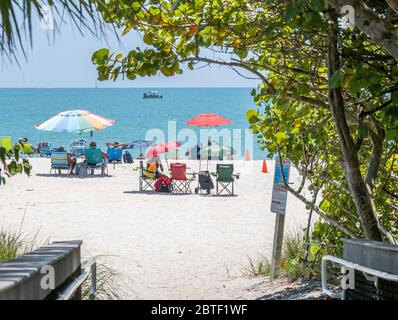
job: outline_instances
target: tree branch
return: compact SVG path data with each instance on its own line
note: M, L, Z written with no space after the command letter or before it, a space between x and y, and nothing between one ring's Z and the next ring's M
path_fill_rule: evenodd
M398 0L386 0L386 1L389 6L394 12L398 14Z
M284 184L284 188L291 193L298 199L302 201L309 209L315 212L324 220L336 228L352 238L356 239L357 237L354 232L350 230L344 226L334 219L330 217L324 212L314 203L306 198L300 193L292 188L286 178L283 169L281 169L281 173L283 180ZM283 168L283 162L280 151L278 151L280 167Z
M197 62L195 61L201 62L205 62L205 63L221 65L231 67L235 67L242 68L254 74L262 81L267 85L269 92L269 93L274 95L276 94L276 90L274 87L262 73L244 64L236 62L230 62L218 60L210 59L205 57L201 57L195 56L197 57L192 57L186 58L181 60L182 63L191 62Z
M346 14L342 8L348 5L354 7L355 17L355 26L361 31L366 34L378 45L391 54L394 59L398 62L398 30L365 4L363 1L355 0L326 0L327 4L334 8L341 16ZM398 0L387 0L392 6L396 4Z
M378 107L368 111L362 111L359 116L360 117L362 117L370 115L378 111L380 111L386 107L388 107L393 101L394 100L390 99Z
M377 177L380 166L382 160L383 152L383 142L385 138L385 132L382 125L380 126L376 125L376 129L375 131L369 128L369 134L371 138L372 144L372 150L370 160L369 160L367 173L365 177L365 183L372 188ZM374 118L373 121L377 121Z
M212 59L204 57L200 57L196 56L197 57L191 57L180 60L181 63L194 62L204 62L210 64L214 64L226 66L233 68L242 68L252 73L257 76L260 80L264 82L268 88L268 94L272 95L276 95L277 91L267 78L260 72L251 67L244 63L238 62L230 62ZM293 98L295 101L300 100L301 102L310 104L317 107L322 108L328 109L329 107L327 103L323 102L311 97L303 96L295 96L291 94L287 93L284 95L288 98Z

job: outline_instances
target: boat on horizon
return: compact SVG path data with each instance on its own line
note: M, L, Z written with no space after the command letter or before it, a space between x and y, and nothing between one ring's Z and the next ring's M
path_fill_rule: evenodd
M157 91L152 91L144 93L143 98L144 99L161 99L164 97Z

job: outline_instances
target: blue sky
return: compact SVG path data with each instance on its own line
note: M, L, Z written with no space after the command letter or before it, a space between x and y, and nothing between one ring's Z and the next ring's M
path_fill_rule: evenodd
M0 72L0 87L16 88L23 87L33 88L94 87L96 82L96 68L91 63L91 56L93 52L102 47L108 47L112 50L125 53L129 49L144 45L139 34L134 31L122 39L122 48L114 37L110 36L107 43L103 40L97 39L90 35L82 37L76 28L64 25L54 41L49 41L48 36L52 37L52 33L48 34L40 28L35 28L33 49L29 51L27 63L22 57L20 61L20 68L15 64L11 65L1 57ZM231 70L224 67L215 66L193 71L187 70L181 75L171 78L160 76L141 78L134 81L99 82L97 87L147 87L151 88L166 87L256 87L258 81L244 79Z

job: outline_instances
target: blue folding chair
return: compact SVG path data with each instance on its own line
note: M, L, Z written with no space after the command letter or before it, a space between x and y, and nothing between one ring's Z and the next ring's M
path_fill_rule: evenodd
M122 164L123 152L122 148L118 147L120 148L109 147L107 151L107 155L108 163L109 163L113 164L114 170L116 165L117 164Z
M60 174L62 171L63 170L68 170L69 173L70 169L70 165L68 161L68 159L67 152L57 152L53 151L51 155L51 165L50 174L51 174L53 170L59 170Z

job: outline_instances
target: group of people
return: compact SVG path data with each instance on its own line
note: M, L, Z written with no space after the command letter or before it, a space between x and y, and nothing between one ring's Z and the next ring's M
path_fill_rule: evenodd
M106 161L108 160L109 150L125 149L126 145L122 144L119 144L118 142L115 142L111 143L106 143L106 144L108 148L108 152L102 152L101 150L103 160ZM73 156L71 153L67 153L67 157L69 166L70 166L70 170L69 174L74 174L75 169L77 162L77 157ZM97 143L93 141L89 143L88 148L90 148L94 149L98 148ZM55 149L55 151L60 152L66 152L66 151L65 147L61 146L61 147Z
M147 159L145 174L148 178L153 178L168 177L164 172L164 168L161 159L157 156ZM106 153L101 151L103 160L107 162L111 156L125 149L127 145L116 141L114 142L105 143L108 149ZM21 152L25 154L33 154L38 152L38 149L32 146L29 142L27 138L20 138L19 141L19 147ZM67 153L67 157L70 168L69 174L74 174L78 158L71 153ZM93 141L89 143L88 148L98 148L97 143ZM61 152L66 152L66 148L62 146L54 149L54 151Z
M154 157L147 160L146 173L149 177L153 178L168 177L164 173L164 168L162 163L159 157ZM113 154L122 150L126 149L126 144L122 144L116 141L111 143L105 143L108 148L107 152L102 152L101 150L103 160L106 161L111 160ZM71 153L67 153L68 162L70 167L70 175L74 174L77 161L77 157L73 156ZM88 148L98 148L97 143L93 141L89 143ZM54 150L60 152L66 152L65 147L61 147Z

